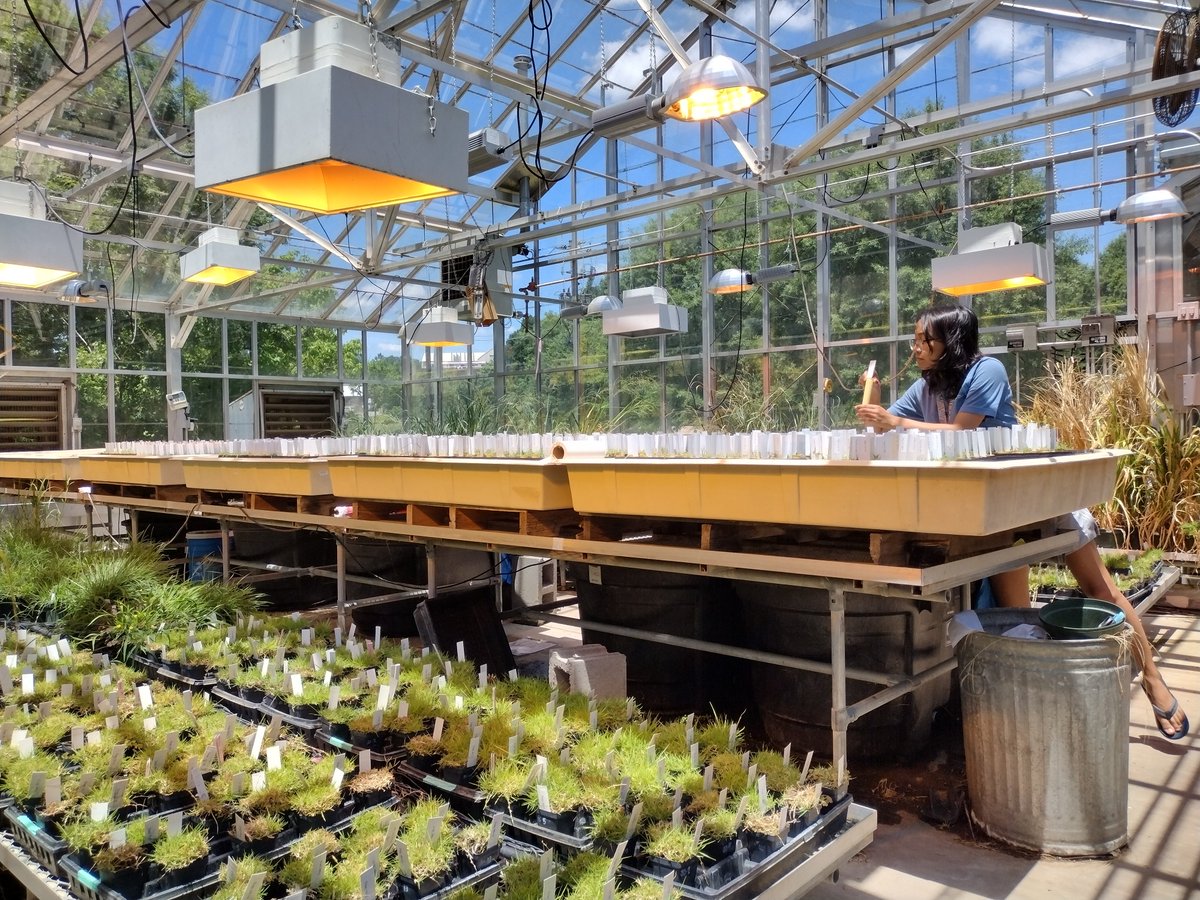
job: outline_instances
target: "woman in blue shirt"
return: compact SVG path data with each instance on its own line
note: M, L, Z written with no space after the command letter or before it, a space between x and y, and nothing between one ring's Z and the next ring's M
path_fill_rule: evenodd
M880 381L872 379L870 401L855 408L860 422L879 431L901 428L928 430L954 430L1017 424L1012 395L1005 367L997 360L978 353L978 321L972 310L955 304L933 304L918 316L911 350L922 376L888 409L880 405ZM1151 704L1159 731L1170 740L1180 740L1188 733L1189 723L1154 662L1152 649L1136 611L1117 587L1101 558L1095 543L1096 523L1085 509L1061 518L1059 528L1076 531L1080 538L1077 547L1064 558L1085 596L1109 600L1121 607L1134 630L1134 649L1143 674L1143 688ZM990 576L992 590L1001 606L1020 607L1029 606L1028 567Z

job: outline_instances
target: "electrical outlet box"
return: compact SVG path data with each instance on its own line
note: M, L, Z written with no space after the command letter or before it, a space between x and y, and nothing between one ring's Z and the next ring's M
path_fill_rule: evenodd
M1006 328L1007 349L1012 350L1036 350L1038 345L1037 338L1037 326L1033 324L1025 324L1021 325L1011 325Z
M1200 320L1200 301L1193 300L1191 301L1182 301L1177 308L1176 317L1179 320Z
M1182 376L1182 405L1188 407L1193 407L1200 406L1200 376L1193 374L1186 374Z
M1086 345L1110 345L1116 343L1115 334L1115 317L1111 315L1092 315L1083 317L1081 325L1081 342Z

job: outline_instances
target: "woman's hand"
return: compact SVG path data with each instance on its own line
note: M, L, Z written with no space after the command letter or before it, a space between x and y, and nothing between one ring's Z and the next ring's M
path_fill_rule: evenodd
M898 426L900 418L889 412L885 407L875 404L862 404L855 407L855 412L862 425L872 427L877 431L888 431Z

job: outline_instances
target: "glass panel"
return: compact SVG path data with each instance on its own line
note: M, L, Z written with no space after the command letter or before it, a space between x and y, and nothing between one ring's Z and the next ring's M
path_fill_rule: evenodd
M165 319L163 315L114 311L113 332L115 367L121 369L161 371L165 369Z
M189 439L206 440L219 440L224 438L224 423L222 389L223 380L216 378L183 377L182 386L189 403L189 414L195 422L195 427L188 435Z
M260 375L269 376L295 376L297 372L296 345L296 325L257 323L258 347L258 370Z
M361 332L355 331L346 331L341 333L342 339L342 362L344 377L347 381L359 380L365 376L365 361L363 340Z
M816 365L817 355L814 349L771 354L766 361L768 374L770 411L777 430L788 430L820 427L813 402L814 391L816 387Z
M12 330L13 364L20 366L66 366L68 362L68 307L61 304L57 305L12 301Z
M306 326L301 329L302 353L302 375L306 377L337 377L338 332L334 329L328 328Z
M662 429L661 400L661 387L658 364L633 366L623 366L618 369L619 419L621 432L645 431L657 431Z
M76 353L77 365L82 369L104 369L108 367L107 310L101 307L81 308L76 310Z
M165 376L145 375L116 375L114 379L115 390L116 440L165 440L167 435L165 394L166 386Z
M181 352L181 360L182 370L186 372L209 373L219 373L223 372L221 353L222 344L221 340L223 320L209 317L198 317L188 339Z
M109 440L108 427L108 415L107 376L92 374L80 374L77 378L77 409L83 425L81 439L83 448L93 448L102 447Z
M249 375L253 373L252 344L253 325L251 322L231 319L226 321L228 352L228 373L233 374L240 374Z

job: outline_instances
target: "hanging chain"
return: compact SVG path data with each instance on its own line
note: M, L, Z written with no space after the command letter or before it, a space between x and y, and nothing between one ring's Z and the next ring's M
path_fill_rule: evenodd
M601 64L599 73L601 87L607 82L607 56L605 42L605 22L606 12L604 7L601 7L599 13L599 30L600 60Z
M300 30L302 27L302 22L298 10L298 0L293 0L291 10L290 27L294 30Z
M10 17L11 39L9 54L9 89L11 93L11 104L17 115L16 130L19 136L21 125L21 102L17 97L16 66L15 61L17 56L19 36L17 26L17 9L16 0L10 0ZM17 152L14 168L14 178L19 180L24 178L24 163L25 151L18 137L16 142ZM31 207L31 217L33 201L31 189L30 203Z
M427 96L427 105L429 120L429 131L431 136L436 134L437 119L435 113L435 101L432 93Z
M491 8L490 41L488 60L489 87L488 92L488 122L494 124L494 111L493 107L494 95L492 88L492 82L494 82L494 67L496 48L496 8L498 0L492 0Z
M369 43L373 73L376 80L381 78L378 55L378 32L372 8L371 0L360 0L359 7L360 21L368 27L369 33Z

